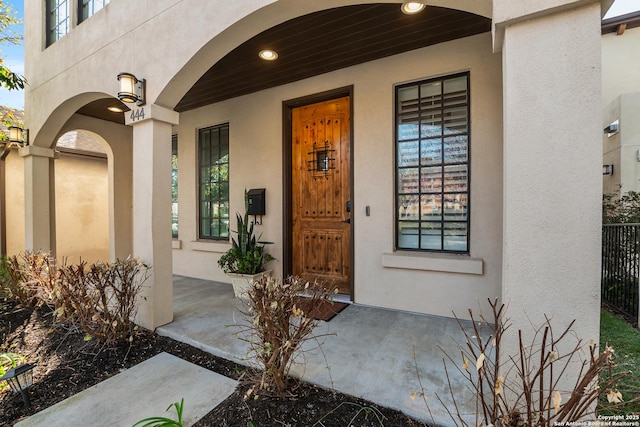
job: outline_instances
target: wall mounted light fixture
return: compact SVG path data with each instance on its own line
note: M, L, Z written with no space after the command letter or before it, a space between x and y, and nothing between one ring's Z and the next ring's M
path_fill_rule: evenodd
M10 151L11 147L23 147L28 145L28 129L24 129L18 126L9 126L8 129L9 133L6 136L7 140L0 140L0 159L1 161L5 160Z
M614 166L613 164L609 164L607 165L603 165L603 175L613 175L614 171Z
M118 74L117 78L120 83L120 89L118 93L118 97L122 102L129 103L134 103L139 106L144 105L145 103L145 90L146 80L144 79L140 80L131 73L123 72Z
M9 130L9 134L8 138L11 144L22 147L28 145L28 129L24 129L18 126L11 126L7 129Z

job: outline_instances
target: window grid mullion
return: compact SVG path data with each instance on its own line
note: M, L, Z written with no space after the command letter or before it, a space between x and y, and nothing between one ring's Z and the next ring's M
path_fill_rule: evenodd
M397 226L396 242L398 249L436 250L448 252L469 253L469 168L470 164L469 149L470 117L468 72L440 79L427 80L413 84L398 86L396 93L396 155L399 160L396 164L396 202L409 203L409 211L417 212L417 217L413 220L405 204L402 216L401 206L396 210ZM401 173L412 168L407 153L411 139L403 139L410 135L411 117L416 117L417 135L417 178ZM428 140L440 147L439 161L434 161L437 157L428 158L430 149ZM439 82L436 94L428 96L426 90L430 82ZM412 193L412 179L417 179L417 193ZM417 236L411 237L413 228L410 223L417 225ZM408 199L413 194L417 195L417 203ZM439 234L438 240L427 229ZM435 189L432 184L430 180L437 180ZM415 93L411 93L411 85L415 85ZM461 82L465 85L462 89L458 89ZM418 98L412 102L412 95ZM451 175L445 180L446 173ZM437 128L437 134L431 133ZM406 233L404 239L400 233Z

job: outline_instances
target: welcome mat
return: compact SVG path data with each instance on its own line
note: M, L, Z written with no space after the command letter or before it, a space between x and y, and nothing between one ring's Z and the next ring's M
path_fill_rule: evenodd
M347 303L323 301L320 306L316 307L315 309L311 309L309 300L304 297L300 297L298 303L300 309L308 316L318 320L329 321L350 304Z

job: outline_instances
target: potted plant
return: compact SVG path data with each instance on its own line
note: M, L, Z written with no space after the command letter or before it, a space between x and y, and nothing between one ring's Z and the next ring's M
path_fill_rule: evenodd
M246 294L252 284L254 279L268 273L266 266L271 261L275 259L265 250L265 245L271 242L261 242L254 234L254 224L249 222L247 211L247 195L245 191L245 214L242 216L236 212L237 226L237 239L232 237L232 247L219 258L218 264L222 269L231 279L235 296L246 301Z

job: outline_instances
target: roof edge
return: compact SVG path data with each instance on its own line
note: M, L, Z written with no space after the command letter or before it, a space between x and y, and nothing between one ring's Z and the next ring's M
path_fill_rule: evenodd
M601 33L603 34L610 33L618 31L618 27L622 24L626 24L627 29L631 28L640 27L640 10L626 14L606 19L602 21L601 26Z

